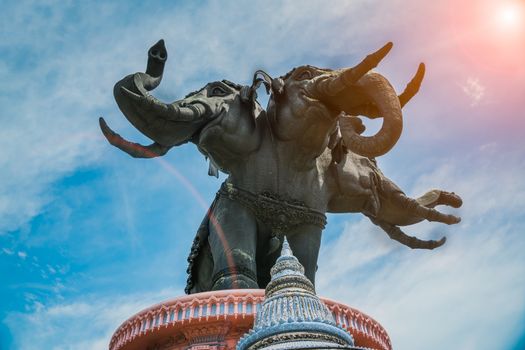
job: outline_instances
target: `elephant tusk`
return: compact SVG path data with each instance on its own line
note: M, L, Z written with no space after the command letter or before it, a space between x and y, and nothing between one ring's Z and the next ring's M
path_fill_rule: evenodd
M411 98L416 95L420 88L423 79L425 74L425 67L424 63L420 63L420 64L416 73L409 83L407 85L404 91L399 95L399 99L401 107L404 107Z
M402 108L416 95L420 88L423 79L425 74L425 66L422 62L418 68L417 72L405 88L405 89L398 97L400 104ZM355 107L349 111L349 114L359 116L357 115L365 116L371 119L379 118L380 114L377 106L373 103L368 103Z
M135 158L153 158L161 156L167 153L170 148L162 145L155 142L153 144L146 146L136 143L130 142L126 140L119 135L110 128L101 116L99 119L99 124L102 132L110 144L116 147L125 152L131 156Z
M366 56L367 57L354 67L345 69L339 72L334 76L323 79L315 84L315 89L323 95L330 96L334 96L340 93L345 89L352 86L369 71L377 66L382 59L387 55L393 46L393 42L389 42L381 48L375 52Z
M366 56L359 64L352 68L345 70L342 74L343 79L346 86L350 86L357 82L358 80L372 69L376 67L385 56L389 53L393 46L393 42L389 42L381 48L375 52Z

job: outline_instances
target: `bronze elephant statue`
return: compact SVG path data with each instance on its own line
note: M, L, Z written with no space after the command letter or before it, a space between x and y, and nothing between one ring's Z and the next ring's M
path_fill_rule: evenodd
M391 43L369 56L354 68L335 70L321 69L310 66L299 67L282 77L275 79L263 72L256 72L251 86L242 86L225 80L206 84L203 88L169 104L163 103L149 94L161 81L167 54L163 40L150 48L146 72L128 75L115 85L114 93L118 106L129 121L140 131L154 141L150 146L145 146L127 141L111 130L101 118L100 123L103 132L110 143L134 157L149 158L163 155L172 147L191 141L210 161L209 175L216 175L219 170L228 174L198 231L189 258L187 293L234 288L264 288L270 279L270 270L277 256L277 250L285 234L295 254L305 268L305 274L314 284L322 232L326 223L326 213L361 212L382 228L394 239L413 248L433 249L445 241L423 241L403 233L397 226L412 224L426 219L451 224L459 222L458 217L441 213L433 208L439 203L459 207L462 200L453 193L435 190L417 199L409 198L392 182L381 173L374 158L389 151L402 133L402 106L417 92L424 73L422 66L403 94L397 96L385 77L369 71L390 51ZM370 137L362 136L363 125L355 115L384 118L383 126L377 134ZM256 91L262 83L271 95L266 111L258 104Z

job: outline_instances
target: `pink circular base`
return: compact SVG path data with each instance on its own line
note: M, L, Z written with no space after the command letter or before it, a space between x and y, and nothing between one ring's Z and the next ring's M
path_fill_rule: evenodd
M110 350L154 349L181 350L234 349L239 339L252 327L255 315L264 298L264 290L254 289L216 291L187 295L165 301L141 311L128 319L116 330L111 339L109 346ZM376 321L362 312L343 304L321 297L321 299L333 314L338 325L349 331L353 336L356 346L365 347L378 350L391 350L392 346L388 335L384 328Z

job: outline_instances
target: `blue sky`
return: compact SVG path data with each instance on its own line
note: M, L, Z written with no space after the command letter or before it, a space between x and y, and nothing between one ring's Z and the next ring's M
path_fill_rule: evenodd
M147 48L163 37L170 54L164 80L154 94L165 101L175 100L213 80L226 79L245 84L259 67L277 76L302 63L334 68L352 65L389 40L396 46L378 69L398 90L403 88L421 61L427 63L427 75L419 95L404 109L405 130L394 150L379 159L380 168L409 194L416 196L434 187L454 191L463 196L462 223L455 226L422 223L406 230L421 238L449 237L446 245L434 251L413 251L392 241L360 215L331 215L323 237L317 287L319 294L345 302L378 319L388 331L396 349L487 349L520 350L525 348L525 155L523 98L525 94L525 33L522 25L503 23L497 15L504 1L480 0L429 2L415 0L351 1L256 2L204 1L183 3L170 1L142 2L7 1L2 4L0 27L0 223L0 349L105 349L113 330L130 315L148 305L183 293L187 255L195 232L221 181L207 176L207 163L191 144L174 149L160 160L134 160L106 143L98 128L97 117L102 116L126 138L144 143L148 142L121 116L112 97L113 84L127 74L145 69Z

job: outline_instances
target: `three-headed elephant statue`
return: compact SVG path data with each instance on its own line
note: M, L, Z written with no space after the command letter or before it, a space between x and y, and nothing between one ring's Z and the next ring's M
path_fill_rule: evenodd
M423 241L405 234L397 227L427 220L453 224L459 222L459 217L438 212L434 207L441 204L459 207L462 200L453 193L434 189L416 200L408 197L378 169L375 158L387 152L395 145L402 131L402 107L418 90L425 70L423 65L405 91L398 97L386 78L377 73L370 72L389 51L391 44L370 55L355 67L337 70L320 69L312 66L302 66L275 80L263 72L256 72L251 86L243 86L224 80L210 83L180 100L167 104L156 99L148 93L161 82L167 55L163 40L150 48L146 72L128 75L115 85L114 93L118 106L129 121L140 131L154 141L151 145L145 146L125 140L109 128L104 120L100 120L102 131L110 143L134 157L151 158L163 155L172 147L191 141L210 161L209 175L216 175L219 170L228 175L197 232L189 258L187 293L234 288L264 288L270 280L270 268L274 264L281 241L285 234L295 254L305 268L305 274L314 284L322 232L326 223L326 213L360 212L367 216L391 237L412 248L432 249L444 243L443 239L439 241ZM375 136L362 136L363 126L358 115L383 118L383 126ZM271 94L267 109L260 108L256 91L262 83Z

